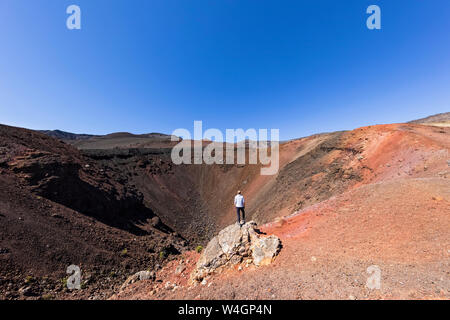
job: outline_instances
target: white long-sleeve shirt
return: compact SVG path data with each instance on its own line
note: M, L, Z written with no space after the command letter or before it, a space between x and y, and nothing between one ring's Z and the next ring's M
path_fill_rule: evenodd
M245 207L245 201L243 196L239 194L235 196L234 201L235 207L241 208Z

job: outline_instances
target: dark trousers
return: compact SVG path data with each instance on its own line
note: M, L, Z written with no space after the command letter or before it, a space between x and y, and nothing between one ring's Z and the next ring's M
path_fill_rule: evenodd
M242 219L245 223L245 211L243 207L236 207L237 217L237 222L240 223L240 212L242 212Z

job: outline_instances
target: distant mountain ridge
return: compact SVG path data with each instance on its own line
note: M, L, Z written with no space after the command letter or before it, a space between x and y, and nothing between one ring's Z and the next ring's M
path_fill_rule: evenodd
M169 147L177 142L172 142L172 136L170 135L159 133L135 134L127 132L117 132L104 135L78 134L67 132L60 130L40 130L40 132L74 146L80 149L102 149L125 148L154 148Z
M434 115L429 116L424 118L411 121L408 123L410 123L439 126L450 126L450 112L445 112L447 113L441 113Z
M97 135L85 134L77 134L63 131L59 130L37 130L40 132L52 137L62 140L82 140L89 139L93 137L98 137Z
M80 149L99 149L122 148L136 148L159 147L169 147L174 145L171 135L160 133L135 134L127 132L116 132L104 135L83 134L79 134L58 130L38 130L47 135L58 139L75 146ZM436 126L450 126L450 112L446 112L407 122L411 123Z

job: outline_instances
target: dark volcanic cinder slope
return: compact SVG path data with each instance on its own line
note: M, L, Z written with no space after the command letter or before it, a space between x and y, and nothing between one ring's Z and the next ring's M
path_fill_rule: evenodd
M187 238L194 240L204 240L208 238L207 226L215 224L210 217L201 213L203 204L198 194L197 186L193 180L188 170L173 165L170 156L171 148L148 148L146 149L136 149L82 150L83 154L93 162L106 171L111 172L113 179L131 188L139 190L143 195L143 203L162 219L164 223L170 226Z
M151 210L144 206L141 195L134 189L121 183L113 178L113 173L98 167L72 147L39 132L0 125L0 297L13 298L45 295L62 296L66 294L60 280L67 276L64 271L71 264L79 265L86 277L84 285L87 289L80 293L86 297L92 294L107 295L107 291L119 284L133 272L153 268L156 263L163 263L165 256L184 250L185 241L171 232L170 228L161 223Z
M189 239L196 243L202 244L209 239L216 231L222 227L221 220L230 207L234 193L239 186L242 176L243 168L236 165L173 165L171 158L171 148L144 148L140 149L81 150L83 154L98 166L111 173L114 180L118 181L142 193L145 205L153 211L162 221L184 237ZM252 170L252 166L246 166L245 171Z

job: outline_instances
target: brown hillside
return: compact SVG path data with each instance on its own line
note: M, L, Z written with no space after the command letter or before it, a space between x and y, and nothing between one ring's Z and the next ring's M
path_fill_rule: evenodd
M170 228L160 223L152 211L143 205L141 194L111 178L111 173L100 168L83 156L74 148L50 137L34 131L1 125L0 131L0 297L7 298L50 296L62 296L66 294L61 281L66 277L66 268L73 263L82 267L88 289L82 295L86 297L92 294L104 298L114 286L121 284L131 272L154 267L159 261L160 252L177 253L184 248L184 240L171 233Z

